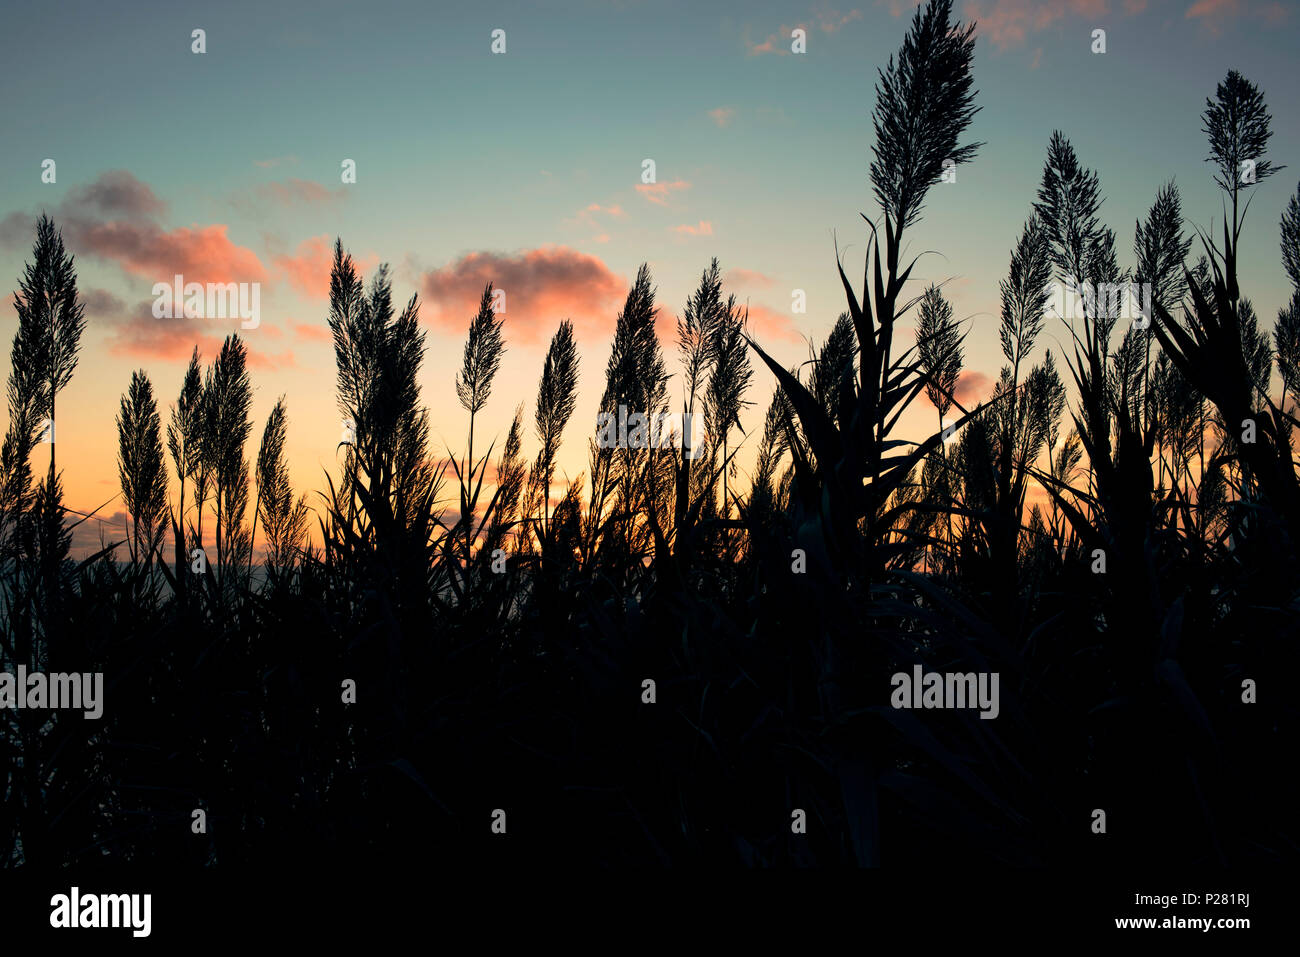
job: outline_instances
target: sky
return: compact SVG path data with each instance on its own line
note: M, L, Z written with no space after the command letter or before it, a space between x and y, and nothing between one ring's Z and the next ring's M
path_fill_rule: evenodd
M0 278L16 289L42 210L54 217L75 260L88 318L77 374L59 398L56 440L68 506L103 518L79 531L78 551L122 525L115 416L133 369L149 374L165 420L195 345L207 363L231 331L247 342L255 392L250 461L276 397L287 396L291 480L317 506L342 433L326 317L330 250L337 236L370 277L378 263L390 263L397 304L417 293L428 344L422 378L436 457L463 450L469 421L453 389L466 331L486 281L504 290L507 354L475 434L503 437L520 402L530 425L545 348L561 319L572 318L581 348L580 398L559 463L564 476L583 472L616 316L639 264L648 262L657 288L662 344L676 370L673 322L713 256L724 271L724 288L748 305L752 335L784 365L805 361L846 307L835 266L836 246L850 277L860 284L869 217L879 216L868 181L876 74L900 46L915 4L909 1L689 3L670 1L438 4L373 0L369 3L71 3L9 7L0 40ZM1131 266L1134 225L1171 177L1180 188L1187 231L1221 229L1223 213L1200 125L1206 99L1231 68L1261 87L1274 118L1268 159L1288 168L1255 187L1242 241L1241 284L1268 328L1290 294L1278 251L1278 220L1300 177L1300 128L1294 96L1300 5L1259 0L957 0L959 18L976 21L976 115L966 138L987 143L952 182L935 185L905 250L921 257L908 293L938 281L968 330L962 401L986 397L999 372L998 285L1034 198L1052 131L1061 129L1102 183L1102 220L1116 232L1121 266ZM259 325L241 330L239 320L153 317L153 285L179 274L188 282L259 283ZM775 381L757 357L739 465L748 471ZM922 398L902 422L902 435L923 440L936 416ZM1049 324L1031 361L1068 340L1066 328ZM0 333L9 344L18 322L7 296ZM794 29L806 30L806 51L790 52ZM792 312L795 289L806 293L806 313ZM1105 30L1106 52L1093 53L1095 29ZM644 160L655 161L655 183L643 183ZM494 30L504 30L505 52L492 53ZM355 163L355 182L343 182L344 161Z

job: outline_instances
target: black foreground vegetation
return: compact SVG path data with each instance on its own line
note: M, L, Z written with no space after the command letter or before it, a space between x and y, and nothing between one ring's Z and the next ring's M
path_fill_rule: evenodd
M1296 652L1300 618L1300 493L1293 448L1300 389L1300 191L1281 218L1282 262L1296 290L1269 335L1237 278L1240 231L1250 195L1270 190L1269 117L1261 92L1234 71L1217 88L1202 117L1228 218L1221 231L1185 235L1177 187L1165 185L1142 220L1128 268L1102 218L1100 181L1056 132L1001 289L1004 369L993 394L974 409L955 400L965 337L939 287L915 290L902 249L947 161L974 160L973 26L952 24L950 1L930 0L877 82L870 243L860 285L841 269L847 308L808 363L788 370L764 353L712 262L677 321L677 372L654 331L655 289L643 266L619 315L600 408L703 413L709 439L697 450L601 448L572 416L580 374L572 326L555 331L530 419L521 407L505 439L474 432L507 341L488 288L471 323L455 391L466 417L463 454L433 448L419 380L424 348L416 298L398 308L384 267L367 283L336 245L328 321L336 351L341 475L311 499L291 488L283 452L292 398L283 398L255 437L245 347L234 335L207 365L197 351L170 405L141 372L127 386L118 416L121 484L131 534L96 556L74 563L53 443L46 467L40 432L75 369L83 322L73 265L55 225L44 218L19 289L0 483L3 667L105 674L105 712L0 711L0 860L65 866L103 859L201 865L278 861L295 854L403 854L448 863L870 865L924 862L1116 867L1141 862L1261 865L1295 857ZM925 670L1000 673L1000 714L891 708L891 674ZM1071 320L1050 314L1047 284L1150 283L1152 318L1145 330L1091 295ZM739 417L756 374L780 382L759 434L743 436ZM894 426L923 392L938 410L935 435L909 442ZM565 432L590 446L587 471L566 481L555 464ZM759 449L752 476L734 467L741 440ZM1064 356L1037 347L1048 327L1072 345ZM490 832L494 809L507 812L507 835ZM806 811L807 834L792 833L793 810ZM1033 486L1046 490L1047 506L1026 507ZM206 834L192 831L193 810L207 812ZM1093 810L1106 811L1106 834L1093 833Z

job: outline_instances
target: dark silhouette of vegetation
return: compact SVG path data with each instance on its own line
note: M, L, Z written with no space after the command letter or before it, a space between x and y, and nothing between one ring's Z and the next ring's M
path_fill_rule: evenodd
M161 520L167 504L167 481L160 428L160 420L150 381L142 369L133 374L128 392L123 396L117 420L119 444L119 474L123 500L131 523L131 533L128 541L131 564L151 563L162 542L167 527Z
M588 472L570 478L556 464L576 406L580 363L571 322L559 324L540 370L530 454L522 405L500 445L476 436L510 332L488 285L469 325L455 395L469 417L465 454L433 447L419 377L425 349L416 295L397 312L386 265L366 284L338 240L328 299L341 436L309 544L309 500L289 483L287 401L275 403L250 470L251 387L243 342L231 335L205 370L196 348L162 436L150 380L136 372L118 413L121 481L131 534L79 563L69 562L55 466L37 489L29 461L74 366L82 321L71 261L47 218L20 289L0 481L3 666L106 674L105 716L0 710L1 855L6 863L73 864L103 859L205 865L383 853L448 864L504 860L612 866L678 862L794 866L934 862L1116 868L1140 862L1270 864L1296 853L1290 783L1300 580L1300 498L1293 439L1300 385L1300 192L1281 217L1282 262L1296 290L1269 336L1239 287L1240 190L1268 177L1269 118L1261 93L1233 71L1204 114L1217 181L1233 202L1221 241L1200 234L1204 258L1190 265L1178 191L1168 182L1138 225L1132 269L1121 269L1098 178L1056 131L1000 290L1003 368L989 397L968 409L958 399L965 335L936 283L915 294L903 249L945 164L974 161L973 26L954 22L950 0L928 0L877 82L871 180L876 203L860 290L837 261L847 306L806 364L787 369L765 352L713 259L676 322L676 377L656 333L656 289L642 264L617 316L599 412L704 414L704 446L611 447L588 437ZM939 672L998 672L1001 713L892 708L890 675L920 666ZM752 377L751 350L776 380L747 484L734 461ZM1119 314L1098 288L1132 279L1152 285L1149 324ZM914 442L899 435L899 419L923 393L937 411L937 431ZM1050 283L1079 295L1069 317L1050 308ZM494 808L508 813L508 843L488 829ZM1093 809L1106 810L1109 833L1093 833ZM1067 346L1038 353L1048 329ZM792 810L806 811L806 834L791 830ZM162 560L169 524L175 560Z

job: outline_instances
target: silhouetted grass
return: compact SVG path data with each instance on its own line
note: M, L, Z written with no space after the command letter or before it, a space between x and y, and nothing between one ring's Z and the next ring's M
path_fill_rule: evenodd
M1120 866L1135 863L1272 863L1296 853L1290 794L1300 577L1295 545L1300 509L1293 449L1296 303L1274 332L1284 392L1275 404L1252 368L1258 349L1240 289L1236 162L1261 159L1269 136L1262 96L1234 72L1206 113L1234 215L1200 269L1188 269L1176 190L1163 189L1138 234L1137 277L1156 286L1150 335L1086 303L1065 357L1030 358L1046 317L1043 282L1122 282L1112 234L1100 221L1101 187L1062 134L1052 136L1041 188L1001 289L1005 370L990 399L971 411L955 402L962 336L936 286L909 300L902 246L946 160L971 161L979 144L958 145L974 112L971 29L951 24L951 3L933 0L917 12L899 58L880 72L872 181L879 204L860 292L839 265L848 307L807 369L785 369L753 341L713 262L679 320L683 410L707 412L710 444L693 459L676 448L590 449L590 470L556 489L555 464L580 380L571 324L560 325L543 365L534 420L539 452L526 457L523 408L500 446L473 433L505 346L488 287L469 329L457 394L468 416L465 454L431 448L418 375L424 351L416 297L397 313L384 267L367 288L338 242L329 297L340 415L352 424L322 498L318 548L305 547L305 508L284 471L287 404L277 402L250 470L244 346L232 336L206 372L196 351L165 433L179 498L157 502L160 425L149 380L138 372L121 407L122 480L133 522L128 563L101 553L74 566L48 518L61 510L53 465L43 491L31 486L41 408L52 407L44 341L59 315L28 308L14 343L0 501L4 665L106 674L105 716L6 710L0 729L0 855L7 864L150 860L190 865L267 861L298 853L425 855L439 869L482 858L609 866L680 862L786 866L891 864ZM668 411L670 395L649 270L642 267L619 315L600 410ZM1001 712L895 710L889 677L920 662L929 670L1000 673ZM747 489L732 473L733 436L751 379L746 342L778 382ZM24 288L76 288L44 223ZM940 431L915 443L896 434L901 415L923 391L940 412ZM1284 264L1298 262L1295 199L1282 225ZM210 510L219 542L213 564L194 558ZM915 349L899 350L894 333L915 309L921 332ZM248 574L256 530L266 544L266 574ZM495 808L508 812L508 841L488 829ZM1023 513L1034 482L1051 502ZM1107 811L1108 834L1091 832L1094 808ZM950 407L959 413L952 445L941 425ZM807 811L807 834L791 833L793 809ZM1258 703L1243 703L1243 680L1258 682ZM207 833L190 830L195 808L207 811ZM1223 117L1250 116L1244 134Z

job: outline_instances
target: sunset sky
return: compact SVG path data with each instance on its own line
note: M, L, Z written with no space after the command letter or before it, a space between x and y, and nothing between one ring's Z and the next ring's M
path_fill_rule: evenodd
M367 271L390 262L399 304L418 292L429 344L422 378L437 457L463 449L468 420L453 391L466 328L487 280L506 290L506 355L477 434L503 435L520 401L530 425L543 354L559 321L573 318L582 350L579 410L566 431L562 472L583 472L616 314L640 262L649 262L658 291L665 350L676 370L672 323L712 256L719 257L728 290L749 304L752 334L785 364L808 358L807 337L820 345L845 303L834 265L836 237L848 272L859 285L866 233L860 214L877 215L868 183L876 71L901 44L914 4L901 0L718 3L636 2L475 3L444 11L429 3L259 3L33 4L7 10L1 35L0 282L15 290L42 210L54 217L75 260L89 319L78 372L59 400L58 453L69 506L121 524L114 417L133 368L148 371L166 417L195 344L208 362L227 333L238 330L250 349L255 396L250 460L276 397L287 394L291 477L314 505L341 436L326 304L331 246L337 235ZM1061 129L1100 179L1122 266L1132 265L1133 228L1166 180L1177 179L1189 230L1223 223L1199 114L1227 71L1236 68L1263 90L1275 123L1268 158L1288 168L1255 188L1243 239L1242 286L1268 328L1290 293L1278 252L1278 219L1300 176L1300 124L1294 95L1300 12L1293 4L1250 0L958 0L959 16L980 21L974 67L979 111L966 138L988 143L953 183L934 186L908 249L923 256L911 292L943 280L957 316L970 321L963 398L978 400L998 374L998 283L1034 197L1052 130ZM188 281L261 283L261 325L240 331L236 320L154 319L151 287L180 273ZM746 450L756 447L774 380L756 357ZM919 440L934 423L933 408L918 401L903 433ZM10 296L0 316L5 376L16 319ZM1049 324L1032 359L1067 339L1064 326ZM807 30L807 53L790 54L790 31ZM791 314L792 290L806 290L807 314ZM656 161L657 184L641 184L642 160ZM492 30L506 31L506 54L490 53ZM1105 55L1090 52L1095 28L1107 30ZM192 30L206 30L206 53L191 53ZM343 160L356 161L356 184L341 183ZM44 159L57 162L57 182L41 182Z

